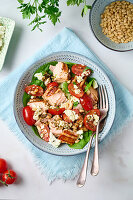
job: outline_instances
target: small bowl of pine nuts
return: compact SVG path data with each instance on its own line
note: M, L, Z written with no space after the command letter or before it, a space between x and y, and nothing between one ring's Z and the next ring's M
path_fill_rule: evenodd
M95 36L98 40L101 43L105 46L112 50L124 52L122 51L126 51L133 50L133 0L126 1L122 0L123 1L103 0L95 0L95 1L92 6L92 8L90 12L90 25L93 32Z

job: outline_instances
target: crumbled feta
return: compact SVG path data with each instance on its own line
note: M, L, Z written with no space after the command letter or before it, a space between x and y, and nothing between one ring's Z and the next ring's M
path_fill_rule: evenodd
M1 48L3 44L3 40L5 32L5 27L0 24L0 48Z
M58 138L57 140L56 137L50 132L49 142L47 142L56 148L61 144L61 142Z
M99 120L99 116L94 114L93 116L94 120L94 122L93 122L95 126L97 125Z
M74 89L75 94L79 94L81 92L77 85L74 85L74 87L75 91Z
M46 79L47 80L43 83L47 86L51 81L51 79L50 78Z
M90 71L88 70L87 70L85 71L81 74L82 79L84 76L86 76L90 75Z
M65 125L65 121L61 120L60 120L58 125L63 127Z
M83 139L83 130L79 130L75 133L79 135L79 139Z
M90 121L93 121L93 123L96 127L97 125L99 120L99 116L95 114L91 115L87 115L87 119Z
M66 101L68 102L62 103L61 104L60 108L71 109L73 105L73 104L71 100Z
M74 102L78 102L76 101L80 102L79 98L74 97L76 96L71 96L70 100Z
M77 76L77 82L80 83L83 81L83 77L81 76Z
M41 72L39 73L37 73L33 76L39 79L38 80L44 81L43 80L44 77Z
M34 99L35 97L36 96L31 96L31 99Z
M33 118L33 119L37 121L39 118L39 116L42 112L43 111L39 108L38 107L34 113Z
M78 113L77 115L76 112L73 110L65 110L64 113L68 116L70 120L74 121L78 119L79 115L78 117Z

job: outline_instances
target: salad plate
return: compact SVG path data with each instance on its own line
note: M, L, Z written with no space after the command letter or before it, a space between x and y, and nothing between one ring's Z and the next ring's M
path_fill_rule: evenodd
M111 83L105 72L96 64L92 61L86 57L79 54L74 53L70 52L59 52L50 55L38 61L28 68L21 77L17 85L14 97L14 113L16 121L20 129L27 139L34 145L38 148L45 152L46 152L57 155L73 155L85 152L87 149L88 144L82 149L78 149L70 148L67 144L63 144L57 148L54 147L40 138L36 135L31 127L27 125L23 118L23 103L22 99L24 94L25 86L30 83L33 75L38 68L43 65L53 61L62 62L81 64L86 66L92 69L93 71L93 75L92 75L97 81L99 85L104 85L106 86L109 102L109 110L105 125L104 126L103 130L99 133L99 142L101 142L107 135L113 123L113 122L115 115L115 96L113 88ZM92 147L94 147L94 140L92 143Z

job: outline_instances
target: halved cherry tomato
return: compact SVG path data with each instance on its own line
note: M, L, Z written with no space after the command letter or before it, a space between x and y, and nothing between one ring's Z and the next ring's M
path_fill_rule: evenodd
M2 182L7 185L7 184L11 184L15 182L17 178L17 175L15 171L11 170L8 170L4 172L2 176Z
M57 86L58 88L58 83L56 82L52 82L48 84L47 87L47 88L50 87Z
M50 135L49 137L50 132L49 127L45 124L44 123L43 127L40 132L39 131L40 136L44 141L49 142L49 139Z
M35 124L36 121L33 119L34 111L30 108L32 107L27 106L23 108L23 117L26 123L31 126Z
M90 96L89 97L86 93L83 95L84 96L80 98L80 102L83 108L87 111L94 109L93 108L93 102Z
M68 85L68 89L70 93L70 94L78 98L80 98L84 95L84 91L82 89L79 85L75 85L77 86L77 90L80 90L80 92L79 93L75 92L76 90L74 87L74 85L75 84L71 83Z
M7 169L7 163L5 159L0 158L0 173L2 173L6 171Z
M30 85L26 87L25 90L26 93L33 96L42 96L44 92L42 87L37 85Z
M63 114L63 113L65 110L65 108L56 108L54 109L49 109L48 112L53 115L58 115Z
M100 111L97 109L93 109L92 111L91 109L85 117L84 120L84 124L86 128L92 131L96 131L96 125L94 125L93 120L91 121L89 121L87 117L88 115L92 115L96 114L96 115L100 116Z
M89 76L91 73L91 69L87 69L87 67L87 66L79 64L76 64L72 66L72 72L77 75L80 76L86 68L87 70L86 69L86 73L87 71Z

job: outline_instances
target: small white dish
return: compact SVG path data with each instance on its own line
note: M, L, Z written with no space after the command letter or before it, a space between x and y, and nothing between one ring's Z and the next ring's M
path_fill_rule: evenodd
M3 40L3 45L0 51L0 70L2 69L6 55L8 48L11 38L15 25L15 21L9 18L4 17L0 17L0 24L2 24L5 28L5 32Z

